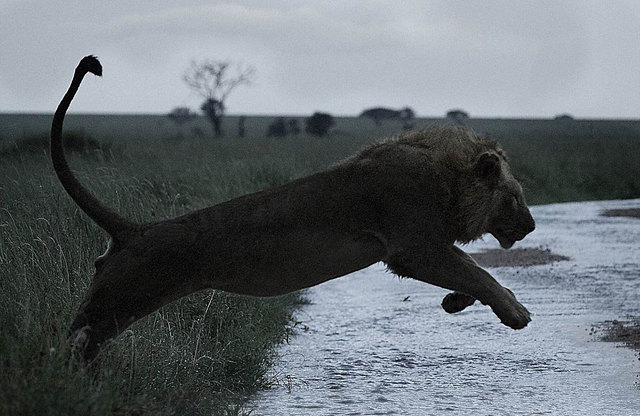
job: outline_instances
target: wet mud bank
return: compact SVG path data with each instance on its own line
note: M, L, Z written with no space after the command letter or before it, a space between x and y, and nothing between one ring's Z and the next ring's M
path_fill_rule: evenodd
M621 343L629 347L640 351L640 316L627 321L620 321L616 320L610 321L606 321L599 328L605 333L599 338L603 341L608 342L614 342Z
M484 267L528 267L549 264L556 262L569 260L569 257L553 253L548 248L539 247L535 248L517 248L508 250L498 249L491 249L476 253L471 253L471 255L476 261L480 265Z
M607 217L623 217L640 218L640 207L638 208L630 208L608 209L603 211L600 215Z

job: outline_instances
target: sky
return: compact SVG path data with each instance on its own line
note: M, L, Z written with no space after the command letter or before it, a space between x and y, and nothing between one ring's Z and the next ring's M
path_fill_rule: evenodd
M198 109L202 99L188 88L182 78L191 61L207 59L224 60L256 67L254 83L234 89L226 103L229 114L306 115L318 110L336 115L358 115L363 109L378 106L397 108L409 106L421 117L442 116L450 109L462 109L474 117L548 118L567 113L579 118L640 118L640 1L630 0L441 0L367 0L315 1L271 0L223 1L115 0L107 2L72 0L0 0L0 112L53 112L68 85L78 61L87 54L97 54L105 68L103 78L87 77L69 111L79 113L167 113L178 105Z

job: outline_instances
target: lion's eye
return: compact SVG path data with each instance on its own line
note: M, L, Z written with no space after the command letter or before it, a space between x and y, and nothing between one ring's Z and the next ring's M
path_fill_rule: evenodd
M519 205L519 200L517 196L518 195L513 195L512 200L512 205L514 209L517 209Z

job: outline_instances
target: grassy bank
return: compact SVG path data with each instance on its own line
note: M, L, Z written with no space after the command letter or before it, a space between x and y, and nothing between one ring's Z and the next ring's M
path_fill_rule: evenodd
M264 377L273 356L273 348L292 332L291 312L300 298L296 295L267 299L240 297L216 291L205 291L177 302L137 323L107 348L96 369L90 374L66 362L65 334L92 276L94 259L105 249L105 235L77 209L58 184L45 153L36 151L22 154L8 153L0 161L0 349L0 415L196 414L234 413L243 397L274 381ZM141 221L170 217L243 194L278 185L331 163L338 153L350 152L355 143L339 149L316 142L297 143L257 141L249 143L194 141L187 143L168 143L152 148L130 144L126 153L103 160L97 156L73 156L71 162L81 180L110 206L129 218Z
M296 295L273 299L252 299L209 290L183 299L138 322L107 348L92 374L66 361L65 334L93 273L93 261L105 248L105 235L79 211L57 183L44 148L23 130L19 135L0 130L7 152L0 151L0 372L0 414L81 415L128 414L234 414L243 396L275 381L265 378L275 346L293 331L291 313L299 299ZM252 138L215 141L167 130L154 137L137 128L127 135L113 133L106 118L98 127L74 121L85 133L93 135L103 146L75 153L70 162L83 183L120 214L140 222L170 217L313 173L349 155L365 145L400 129L391 122L378 131L366 120L340 119L335 133L324 139L304 136L265 140L259 133L270 119L248 119ZM640 197L640 135L636 123L606 124L535 122L478 123L472 127L495 136L509 153L516 176L521 178L531 204L575 200ZM30 138L30 150L11 144Z

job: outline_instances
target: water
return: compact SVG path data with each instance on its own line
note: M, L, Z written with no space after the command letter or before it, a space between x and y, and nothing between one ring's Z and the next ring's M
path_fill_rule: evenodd
M533 320L525 330L514 331L501 325L488 307L476 304L458 315L448 315L438 305L447 291L419 282L394 277L380 264L313 288L307 293L312 303L297 314L299 333L280 349L280 357L273 374L279 385L257 395L248 405L258 415L640 415L639 363L637 353L613 343L598 342L589 332L592 324L640 314L640 220L629 218L607 218L598 215L605 208L640 207L640 200L559 204L532 208L538 229L516 246L549 248L555 253L569 256L571 260L548 265L525 268L493 268L489 270L502 284L512 289L533 314ZM465 247L470 252L499 247L492 237Z

